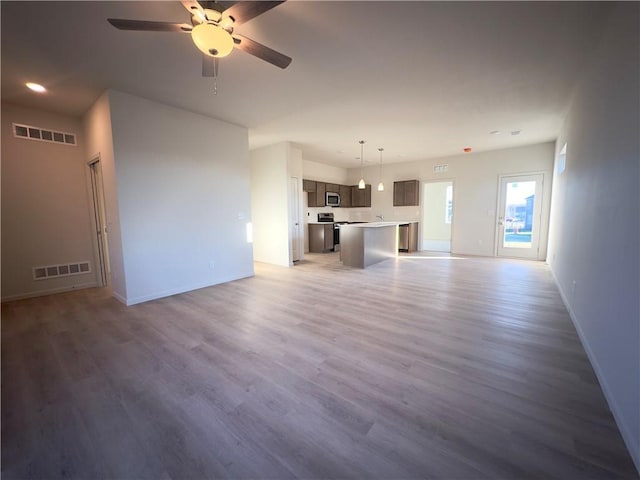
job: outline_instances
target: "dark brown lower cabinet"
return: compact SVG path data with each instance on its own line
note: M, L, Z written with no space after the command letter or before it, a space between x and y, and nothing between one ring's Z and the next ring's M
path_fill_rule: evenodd
M321 253L330 251L334 249L334 227L333 223L308 224L309 244L309 253Z

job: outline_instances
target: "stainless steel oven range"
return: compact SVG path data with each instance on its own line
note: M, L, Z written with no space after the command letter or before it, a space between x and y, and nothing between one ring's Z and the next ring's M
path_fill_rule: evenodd
M318 214L318 223L333 223L333 246L334 244L333 250L338 252L339 248L339 229L338 224L334 222L334 213L326 213L322 212Z
M334 232L333 239L334 246L333 251L340 251L340 225L350 224L365 223L367 222L357 221L350 222L348 221L334 221L334 213L318 213L318 222L329 222L333 223Z

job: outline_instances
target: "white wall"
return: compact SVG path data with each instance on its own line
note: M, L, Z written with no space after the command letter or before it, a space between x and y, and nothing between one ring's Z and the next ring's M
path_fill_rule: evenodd
M288 192L289 178L288 172L289 144L284 142L250 151L251 167L251 196L253 231L253 253L255 261L290 267Z
M22 298L97 285L94 257L89 200L86 187L86 169L82 128L80 119L2 103L2 177L1 181L2 221L2 300ZM13 137L12 122L76 134L77 146L63 145ZM90 260L92 273L34 281L31 268Z
M640 312L639 157L639 62L638 47L640 10L637 2L616 5L592 65L584 72L557 143L558 150L567 142L566 170L555 178L548 261L624 438L637 466L640 471Z
M345 185L347 184L348 176L347 169L306 160L303 160L303 174L305 179L320 181L328 183L332 183Z
M126 278L126 304L133 304L253 275L252 248L246 237L246 225L250 220L250 168L248 154L248 134L246 129L217 120L115 91L108 91L113 138L115 169L124 271Z
M109 249L109 260L111 271L110 283L113 295L121 301L126 304L126 281L124 270L117 191L109 99L109 94L105 91L86 113L83 120L84 133L86 139L85 156L86 160L91 160L99 156L101 166L104 189L108 245ZM97 246L93 246L97 251Z
M383 171L384 192L378 192L375 187L379 180L379 166L365 167L364 174L367 183L372 183L372 207L365 209L350 209L351 220L376 221L375 216L382 214L388 221L421 221L421 207L393 207L393 181L417 179L421 181L436 180L452 180L454 184L454 211L452 229L451 253L487 256L494 256L496 232L496 212L499 187L499 175L540 172L545 174L543 194L540 259L546 258L546 243L551 194L551 185L554 154L554 143L550 142L522 147L459 155L442 158L411 162L385 164ZM360 177L360 168L349 169L349 183L356 184ZM437 174L433 173L433 165L449 164L448 172Z

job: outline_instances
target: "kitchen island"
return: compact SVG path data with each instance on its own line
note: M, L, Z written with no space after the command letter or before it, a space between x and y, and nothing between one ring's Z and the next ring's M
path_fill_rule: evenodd
M346 224L340 226L340 257L343 264L358 268L363 268L397 256L398 248L398 227L402 222L370 222L372 223Z

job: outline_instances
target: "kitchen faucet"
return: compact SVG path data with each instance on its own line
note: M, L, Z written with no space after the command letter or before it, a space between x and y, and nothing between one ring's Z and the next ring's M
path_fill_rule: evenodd
M384 221L384 217L381 213L381 215L376 215L376 218L380 218L380 221Z

